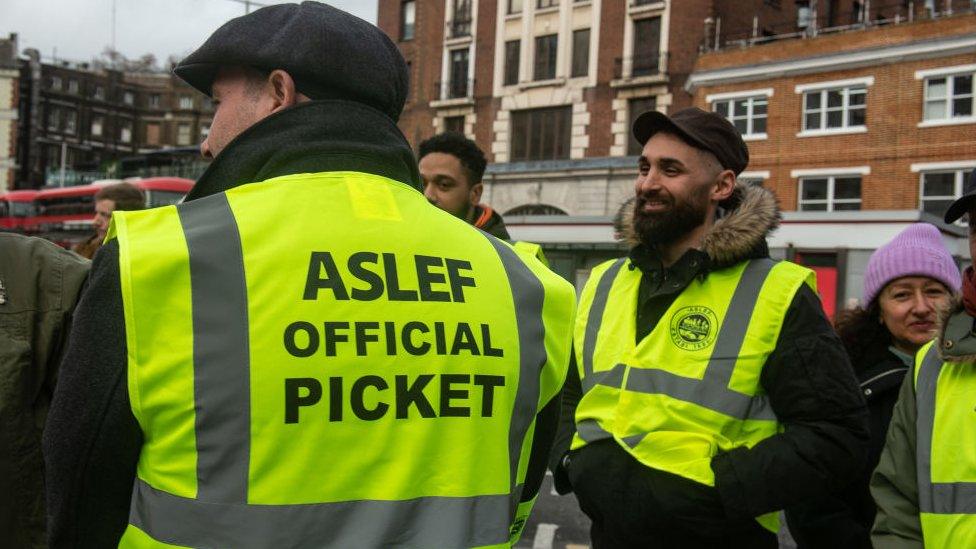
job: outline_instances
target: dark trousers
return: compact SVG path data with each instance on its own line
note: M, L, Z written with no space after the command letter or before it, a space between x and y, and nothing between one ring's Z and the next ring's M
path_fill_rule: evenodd
M592 520L591 535L594 549L649 548L778 548L777 537L748 516L728 516L715 489L673 474L649 468L639 462L611 439L589 445L569 455L568 475L583 512Z

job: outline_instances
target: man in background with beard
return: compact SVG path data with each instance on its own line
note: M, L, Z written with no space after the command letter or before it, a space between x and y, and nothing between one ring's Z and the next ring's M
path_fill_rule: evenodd
M737 185L736 177L748 164L748 149L735 128L721 116L691 107L668 117L655 111L642 114L634 123L633 134L643 146L633 208L621 231L633 245L629 256L595 267L580 299L574 345L578 370L564 388L563 424L552 462L557 490L575 492L583 510L592 520L593 547L777 547L778 510L845 485L859 472L865 458L866 412L849 361L823 313L811 271L794 263L771 261L765 237L779 224L780 214L774 196L762 187Z

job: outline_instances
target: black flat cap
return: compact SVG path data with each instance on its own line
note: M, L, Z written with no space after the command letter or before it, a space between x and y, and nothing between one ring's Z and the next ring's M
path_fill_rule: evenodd
M964 191L964 194L950 205L945 214L944 219L945 223L953 223L976 206L976 168L969 175Z
M403 107L408 89L408 71L402 56L390 39L377 27L348 13L322 3L307 1L300 4L284 4L268 6L229 21L214 32L199 48L184 59L174 69L175 74L195 88L209 96L217 72L221 66L246 66L269 72L276 69L283 69L292 76L299 91L314 100L341 99L367 104L383 112L396 122Z
M738 176L749 163L749 155L747 147L736 128L724 117L716 113L704 111L695 107L679 110L671 116L655 111L648 111L638 116L633 125L633 135L642 146L653 136L660 131L665 130L680 137L690 145L711 153L716 157L723 168L733 170Z

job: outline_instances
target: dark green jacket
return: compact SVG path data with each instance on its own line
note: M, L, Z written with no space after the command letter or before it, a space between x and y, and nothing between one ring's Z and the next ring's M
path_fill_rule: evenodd
M872 541L875 547L890 549L920 549L924 547L919 513L916 459L916 427L917 409L913 366L906 375L889 427L885 447L871 480L871 492L878 509L872 532ZM937 342L939 353L944 361L972 363L976 369L976 336L974 332L975 319L968 314L961 305L957 303L944 317ZM948 349L943 343L948 338L954 342Z
M89 269L88 261L45 240L9 233L0 233L0 546L23 548L46 547L43 462L41 452L41 434L56 380L62 351L69 331L72 312Z

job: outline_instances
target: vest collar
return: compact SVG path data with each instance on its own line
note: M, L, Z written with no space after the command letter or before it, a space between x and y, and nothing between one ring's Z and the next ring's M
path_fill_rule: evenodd
M187 201L222 192L241 185L290 174L332 171L356 171L378 175L408 184L419 190L422 185L411 148L393 121L378 111L360 103L338 100L326 100L301 103L263 119L237 136L210 165L187 196Z

